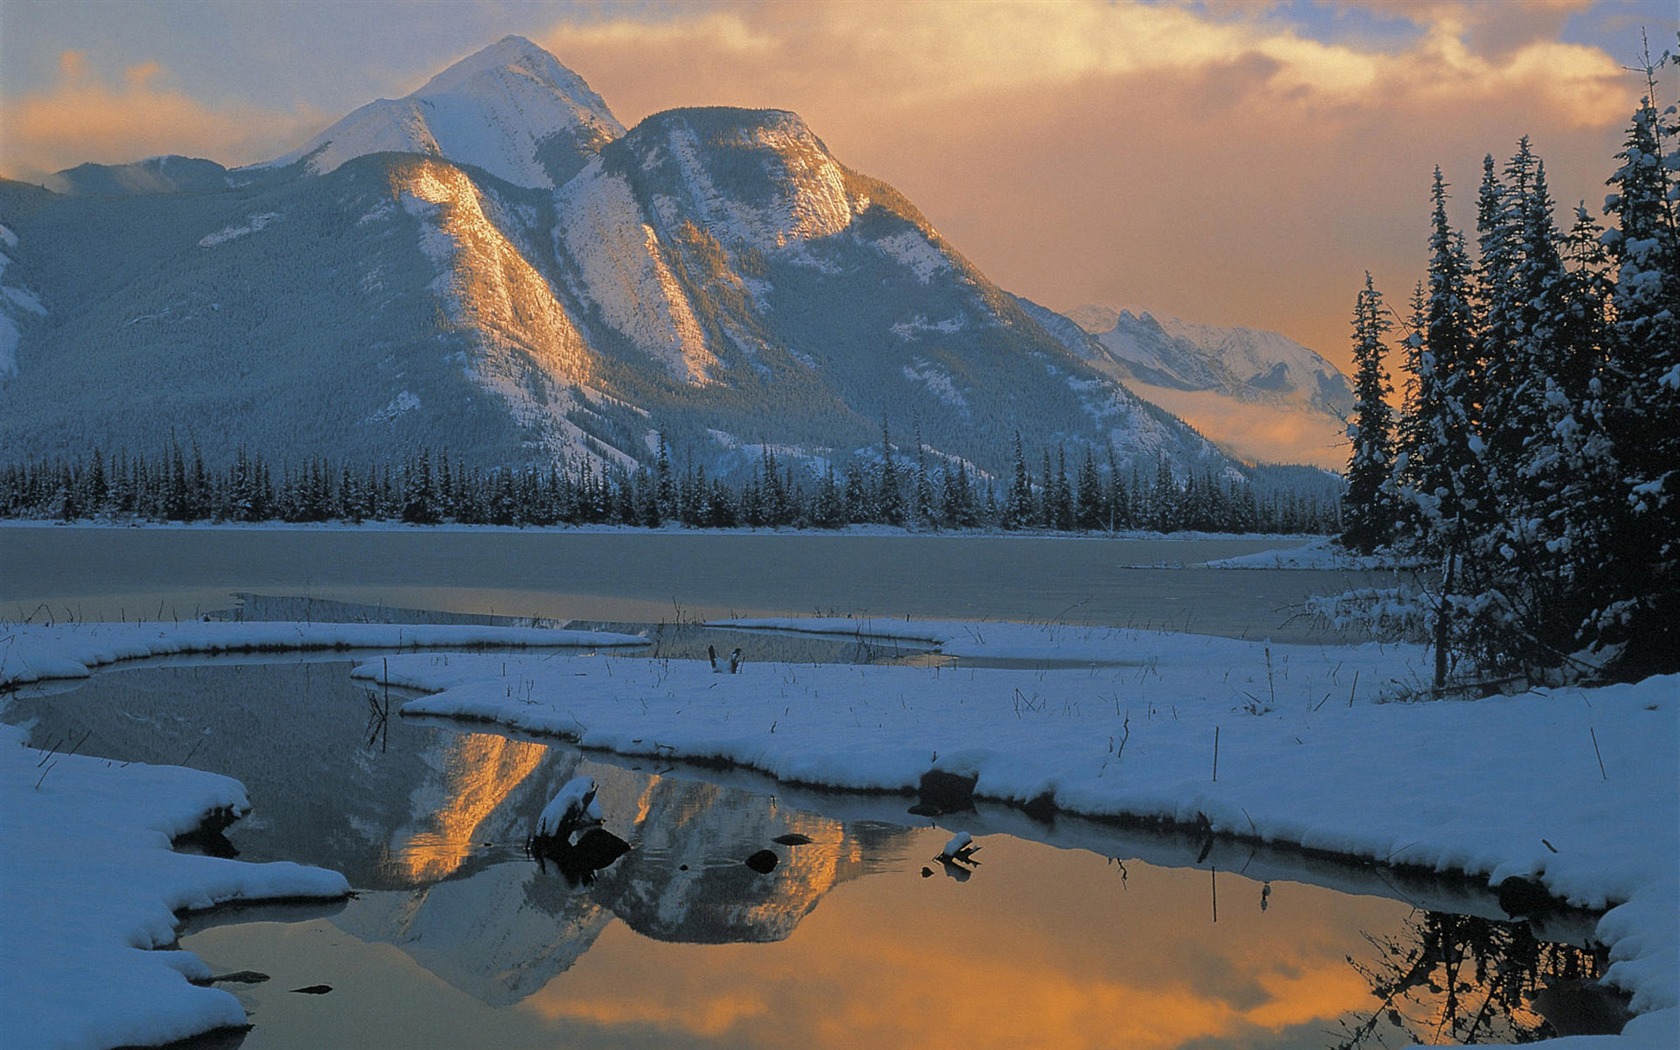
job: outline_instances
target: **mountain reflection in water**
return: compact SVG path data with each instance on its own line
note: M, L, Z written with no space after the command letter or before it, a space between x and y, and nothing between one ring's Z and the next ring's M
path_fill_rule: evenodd
M192 918L182 943L217 971L260 970L273 980L234 989L255 1022L244 1047L319 1045L902 1046L947 1043L956 1024L963 1046L1294 1047L1399 1045L1430 1038L1441 1009L1404 1002L1406 1028L1388 1023L1393 988L1416 974L1383 975L1377 945L1435 960L1452 952L1417 932L1443 929L1436 911L1490 909L1488 898L1434 885L1383 887L1384 876L1221 842L1198 867L1199 841L1137 834L1070 819L1039 826L1017 811L984 807L935 828L903 812L911 800L795 792L752 777L640 769L538 742L397 718L370 744L367 689L348 677L348 662L144 667L99 675L73 692L9 702L7 721L34 723L35 742L86 737L82 752L143 761L182 762L241 778L257 810L228 833L244 860L290 859L345 871L359 895L321 918L266 923L234 910ZM596 779L607 827L634 847L583 887L523 856L525 836L552 793L580 773ZM1505 1013L1483 1029L1519 1036L1543 1030L1526 1004L1546 976L1593 975L1599 960L1571 946L1549 946L1518 973L1496 959L1451 969L1456 999ZM984 848L968 881L941 878L932 859L954 830L972 830ZM765 847L778 853L776 869L760 876L742 861ZM1306 878L1400 899L1348 895L1299 881ZM285 989L322 984L333 994L298 997ZM1411 983L1414 1000L1428 998L1428 980ZM791 832L811 843L775 845ZM1581 929L1546 935L1581 940Z

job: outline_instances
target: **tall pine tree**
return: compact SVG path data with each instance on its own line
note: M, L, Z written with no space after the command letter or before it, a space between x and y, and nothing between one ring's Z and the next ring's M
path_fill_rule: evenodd
M1392 411L1386 399L1391 390L1388 375L1383 366L1384 339L1391 326L1381 295L1367 271L1364 289L1357 294L1354 316L1354 415L1347 429L1352 446L1346 477L1348 485L1344 498L1344 529L1341 539L1345 547L1368 554L1392 540L1397 520L1391 486L1394 446Z

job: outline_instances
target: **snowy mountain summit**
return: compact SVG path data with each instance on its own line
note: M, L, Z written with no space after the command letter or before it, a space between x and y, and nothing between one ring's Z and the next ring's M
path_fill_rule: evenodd
M1349 380L1337 367L1316 352L1276 332L1246 327L1208 325L1103 306L1083 306L1059 315L1029 303L1029 311L1066 346L1149 401L1187 420L1204 434L1250 461L1301 462L1336 469L1346 464L1345 419L1351 414L1353 401Z
M1239 400L1287 406L1308 406L1336 416L1352 411L1351 390L1343 373L1318 353L1276 332L1251 328L1200 324L1169 317L1161 320L1147 312L1113 311L1100 307L1083 307L1068 315L1099 342L1111 358L1145 384L1189 391L1213 390Z
M502 179L529 188L554 188L573 176L601 146L625 132L604 101L581 78L540 47L521 37L511 35L447 68L410 95L395 100L379 99L358 109L324 131L300 149L267 164L280 167L303 159L316 174L331 172L355 157L381 152L418 153L478 167Z
M856 492L886 454L976 484L1007 476L1021 456L1101 459L1123 472L1269 481L1128 388L1133 373L1070 321L1011 297L975 267L897 189L846 166L796 113L776 109L678 108L651 115L628 131L580 77L532 42L512 35L448 67L407 97L363 105L285 158L232 172L211 160L179 158L68 170L50 188L0 180L10 287L28 291L0 337L0 459L154 447L160 415L190 430L210 464L230 462L241 444L272 459L381 462L398 449L428 449L475 468L585 466L598 478L652 467L664 448L713 479L754 474L770 459ZM920 440L893 453L888 431Z

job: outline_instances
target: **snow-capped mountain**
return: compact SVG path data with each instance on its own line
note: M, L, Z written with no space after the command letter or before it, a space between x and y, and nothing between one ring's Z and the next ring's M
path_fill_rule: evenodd
M412 94L396 100L380 99L361 107L315 137L301 149L270 162L277 167L302 160L316 173L331 172L350 159L378 152L417 153L477 167L518 186L553 189L571 177L601 145L625 132L602 99L576 74L559 63L552 55L521 37L509 36L444 70Z
M758 464L761 445L820 469L877 454L884 420L901 444L919 429L930 466L961 463L972 473L1004 475L1017 429L1035 460L1043 448L1092 449L1150 473L1161 456L1183 471L1242 469L1192 429L1128 391L1100 344L1075 345L970 265L898 191L844 166L797 115L777 110L680 109L654 115L626 133L583 81L530 42L510 37L445 70L407 99L365 106L288 158L235 171L184 159L62 172L57 190L0 182L10 260L4 279L31 308L10 313L17 335L8 373L0 374L0 462L105 447L153 451L172 433L224 462L243 444L272 458L379 460L427 446L475 464L546 463L581 457L608 469L650 463L663 433L678 460L726 473Z
M1349 378L1318 353L1278 333L1254 328L1209 325L1100 306L1084 306L1060 315L1028 303L1035 317L1066 345L1146 399L1187 420L1212 439L1249 461L1310 463L1337 469L1346 464L1345 420L1353 409Z

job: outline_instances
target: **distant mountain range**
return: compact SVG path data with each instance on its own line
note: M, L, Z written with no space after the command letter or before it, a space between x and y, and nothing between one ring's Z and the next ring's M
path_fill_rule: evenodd
M1348 377L1322 356L1280 334L1251 328L1208 325L1099 306L1085 306L1054 316L1028 302L1028 309L1065 345L1145 399L1181 417L1223 447L1248 461L1303 463L1338 469L1346 465L1348 454L1345 426L1354 404Z
M796 114L776 110L680 109L653 115L627 132L584 81L530 41L511 36L445 70L409 97L364 105L291 155L240 170L181 156L67 169L43 187L0 181L0 461L190 440L212 461L230 459L241 443L273 457L379 459L425 446L488 465L588 459L607 469L650 463L663 433L676 457L726 475L757 462L767 444L782 462L837 466L879 455L883 422L904 456L918 431L931 467L956 463L994 477L1008 473L1017 429L1031 457L1059 446L1151 472L1162 457L1178 472L1254 473L1241 459L1302 460L1226 441L1204 420L1188 428L1162 390L1299 415L1341 405L1347 382L1322 359L1280 337L1116 314L1107 329L1081 313L1081 326L1005 293L962 257L897 190L843 166Z

